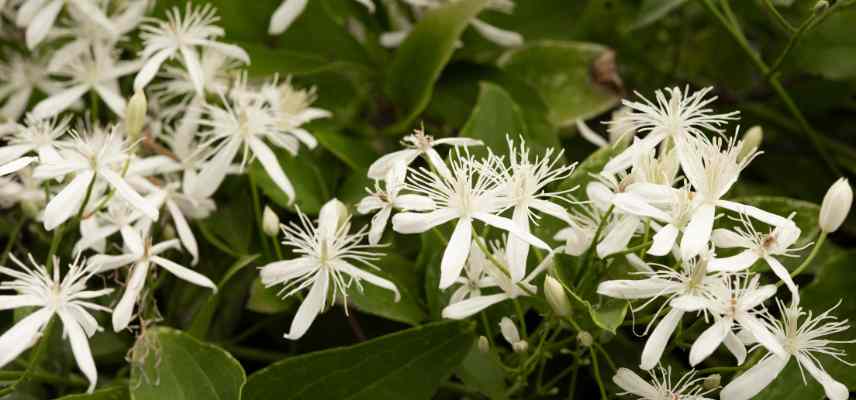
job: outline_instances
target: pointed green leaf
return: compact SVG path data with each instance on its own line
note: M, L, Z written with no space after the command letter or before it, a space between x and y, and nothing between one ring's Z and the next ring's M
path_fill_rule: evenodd
M519 137L528 138L528 129L522 111L507 92L499 86L492 83L481 82L478 99L467 122L463 127L459 135L463 137L467 137L482 140L486 146L498 154L508 154L508 147L505 137L510 137L517 141ZM484 148L473 147L472 152L487 152Z
M127 387L123 386L121 387L116 387L101 389L88 394L79 394L64 396L55 400L125 400L129 399L129 391Z

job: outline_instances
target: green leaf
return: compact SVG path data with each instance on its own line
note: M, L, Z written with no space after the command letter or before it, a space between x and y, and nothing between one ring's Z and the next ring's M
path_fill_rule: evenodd
M298 299L293 296L286 299L281 298L277 293L278 289L274 288L266 288L258 276L252 284L246 306L249 310L263 314L276 314L283 313L290 310L296 310L299 304Z
M392 252L376 263L383 271L368 270L368 272L382 276L394 282L402 295L398 302L394 302L394 293L390 291L363 281L362 290L356 285L352 285L348 292L348 299L356 308L366 313L405 323L414 325L424 321L427 317L426 313L420 302L421 297L420 286L422 282L420 275L423 270L416 268L413 263Z
M133 358L143 365L139 368L133 368L131 378L131 399L136 400L237 400L241 398L241 390L246 381L246 376L239 362L227 352L216 346L199 341L191 336L180 331L168 328L159 327L148 330L135 347Z
M498 154L508 154L508 148L506 136L518 140L519 135L527 139L528 129L521 110L508 93L499 86L492 83L481 82L478 99L468 120L460 131L460 136L482 140L486 147ZM486 149L477 147L470 150L474 152L486 152Z
M221 294L224 289L226 284L241 270L249 265L260 256L257 254L240 257L227 271L221 279L217 286L218 292L211 296L201 310L196 313L188 333L198 338L203 339L205 338L209 327L216 311L221 298Z
M246 180L228 177L218 192L218 208L207 218L199 222L199 226L208 241L229 254L237 256L249 253L253 235L252 234L253 225L245 222L254 220L251 203L239 194L246 194L248 189ZM222 192L224 196L219 196Z
M397 51L390 67L385 89L392 102L399 107L400 121L389 129L393 133L400 133L409 128L413 120L423 111L430 101L435 83L454 52L459 38L468 25L471 19L478 15L490 1L487 0L463 0L452 2L428 12L413 29Z
M97 390L89 394L79 394L64 396L55 400L125 400L129 399L129 391L127 387L123 386L121 387L114 387Z
M828 17L820 24L806 33L789 57L801 70L817 74L829 79L840 80L848 80L856 78L856 57L853 56L856 51L856 9L850 7L839 10Z
M491 399L496 400L507 399L506 391L505 372L502 367L502 363L495 351L482 352L475 343L460 366L456 371L456 375L461 379L464 384L474 387Z
M440 383L446 379L453 369L459 365L474 342L473 325L464 321L447 321L413 328L349 347L326 350L295 357L274 364L251 375L244 391L244 400L294 399L389 400L407 399L411 400L430 399Z
M621 256L606 265L598 261L589 266L597 271L586 275L579 265L580 258L560 254L555 256L557 261L553 268L558 280L562 283L572 302L572 307L590 318L595 326L608 331L614 333L624 320L628 306L628 302L622 299L618 299L600 295L596 291L598 282L617 279L629 279L632 268ZM589 276L578 287L573 284L580 276Z
M589 119L608 110L618 103L620 96L614 89L596 81L593 72L595 66L610 50L606 47L592 43L553 41L529 42L523 47L507 51L498 61L499 66L511 75L516 75L534 87L540 94L549 108L549 120L556 126L572 126L577 119Z
M644 0L641 6L636 19L629 29L638 29L649 25L661 19L669 13L683 5L688 0Z
M320 163L305 148L295 156L277 148L274 151L286 175L291 181L296 193L294 204L290 204L287 196L272 180L259 162L254 162L250 167L248 172L252 175L261 191L279 206L293 210L296 204L302 212L309 214L316 214L324 203L329 199L330 190L324 175L319 168Z
M377 157L377 152L373 150L365 139L356 138L347 136L343 133L326 130L315 129L312 133L321 145L354 170L358 171L365 170L374 162Z

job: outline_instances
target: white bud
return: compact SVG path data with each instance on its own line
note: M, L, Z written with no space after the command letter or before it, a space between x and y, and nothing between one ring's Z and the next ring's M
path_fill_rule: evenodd
M262 220L262 228L265 234L271 237L275 237L278 235L280 227L280 220L276 213L268 206L265 206L263 213Z
M516 326L511 319L507 317L503 317L499 324L502 335L507 342L512 345L520 340L519 332Z
M750 128L745 134L743 138L739 154L738 155L738 160L742 160L756 152L761 146L763 139L763 129L757 125Z
M490 350L490 345L488 340L485 336L481 335L478 339L477 345L480 352L485 353L489 352Z
M124 121L128 137L132 141L138 138L144 126L148 106L146 97L143 91L138 90L130 99L126 108Z
M546 300L556 314L563 317L568 317L571 315L572 311L570 303L564 288L558 280L549 275L545 277L544 286L544 291Z
M830 3L826 0L821 0L814 4L813 12L817 14L825 12L830 7Z
M577 340L580 345L584 347L589 347L593 344L594 340L593 336L588 332L586 331L580 331L577 336Z
M512 344L512 348L514 352L521 353L526 352L528 349L528 342L524 340L522 340L516 342Z
M819 225L822 231L828 233L835 232L842 224L846 218L852 205L853 199L853 194L852 189L846 178L839 178L829 189L824 197L819 215Z
M714 374L708 376L703 379L702 383L702 387L706 390L713 390L721 386L721 374Z

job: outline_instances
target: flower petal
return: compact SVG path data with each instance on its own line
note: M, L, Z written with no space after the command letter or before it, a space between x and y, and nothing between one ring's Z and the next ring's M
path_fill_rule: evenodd
M648 298L670 294L679 288L679 284L671 281L659 278L648 278L650 279L630 280L615 280L605 281L599 284L597 291L599 294L615 298L626 299L641 299Z
M149 267L149 262L137 262L132 269L130 276L123 294L113 311L112 316L112 324L115 332L119 332L127 327L132 317L135 306L144 286L146 277Z
M291 203L295 198L295 191L292 184L283 171L276 156L264 142L257 138L248 140L248 144L256 157L260 162L269 176L286 195Z
M702 204L692 215L690 221L685 228L681 244L681 257L686 260L699 254L707 246L712 233L713 225L715 217L715 206L711 204Z
M612 379L615 384L625 391L645 399L656 399L661 397L660 392L649 383L627 368L619 368L618 370Z
M721 258L715 258L709 261L708 266L708 270L711 272L721 271L730 272L742 271L752 266L760 258L755 250L745 250L733 256Z
M336 268L341 271L357 279L366 281L375 286L392 291L394 294L396 303L400 300L401 296L397 286L391 281L354 266L352 264L345 262L336 263Z
M818 365L809 357L803 354L797 354L797 358L801 366L805 368L823 387L826 395L831 400L845 400L849 398L849 390L846 386L832 378L829 374Z
M203 275L180 265L170 260L157 256L153 256L149 258L154 263L162 267L180 279L198 286L209 288L217 292L217 287L210 279Z
M695 366L705 359L710 355L718 348L725 338L731 331L733 320L729 318L719 318L715 323L704 331L693 344L690 351L689 361L691 366Z
M3 334L0 338L0 367L5 366L33 345L39 339L39 332L45 324L47 324L53 314L51 310L44 308L30 314L21 320Z
M766 357L754 366L734 379L720 391L720 400L749 400L753 398L772 382L781 372L788 363L789 358L781 358L771 355Z
M392 219L394 231L404 234L421 233L432 228L443 224L453 219L458 217L458 212L448 208L444 208L426 213L404 212L396 214Z
M296 340L303 336L319 313L321 312L326 302L329 283L329 275L323 271L319 272L310 290L294 317L289 332L284 335L285 339Z
M159 51L149 58L137 74L134 81L134 87L135 91L142 91L151 81L155 76L164 62L175 53L175 48L166 48Z
M742 341L734 333L730 332L724 339L724 344L729 351L734 355L737 361L737 366L742 365L746 358L747 352L746 348Z
M53 0L41 9L29 23L26 32L26 43L28 48L32 50L42 42L46 38L53 26L65 2L62 0Z
M769 331L765 325L754 316L747 313L743 313L736 318L739 325L751 333L759 343L772 353L781 358L786 358L788 355L777 338Z
M93 178L94 174L89 170L78 175L61 191L47 204L43 216L43 223L46 230L52 230L70 218L72 214L77 212L84 197L86 190Z
M283 33L304 10L307 4L308 0L284 0L278 8L272 14L268 30L268 33L272 35L277 35Z
M536 247L546 250L550 250L550 246L546 243L533 235L510 219L482 212L477 212L472 214L472 217L481 221L487 224L506 231L511 234Z
M89 394L93 391L97 383L98 376L96 367L89 344L87 335L76 319L61 310L58 314L62 321L64 329L67 334L72 350L75 359L77 363L78 367L90 383L88 390Z
M106 168L103 168L98 171L101 176L110 183L118 195L132 206L147 216L150 220L155 221L158 219L159 212L150 202L139 195L131 186L127 184L123 178L113 171Z
M640 369L649 370L655 367L659 362L661 358L669 339L684 315L684 311L674 308L672 308L658 324L646 342L641 357Z
M319 267L317 263L310 259L305 257L295 259L279 261L267 264L260 269L260 277L262 282L265 286L269 286L286 283L293 279L306 274Z
M472 238L472 220L468 218L459 219L446 247L441 262L441 272L439 288L444 290L454 284L456 279L460 276L469 252Z
M653 243L647 251L647 254L658 256L663 256L669 253L673 249L679 233L678 228L671 224L668 224L661 228L653 237Z
M90 90L90 86L85 84L79 84L68 88L50 96L36 104L30 113L34 118L41 119L49 118L60 113L68 108Z
M458 320L467 318L493 305L508 299L510 298L508 294L504 293L500 293L498 294L472 297L465 300L450 304L442 310L442 317L448 319L453 319Z

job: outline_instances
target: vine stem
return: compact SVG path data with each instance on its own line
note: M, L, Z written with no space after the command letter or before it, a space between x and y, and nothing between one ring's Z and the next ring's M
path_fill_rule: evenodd
M827 236L827 232L821 232L816 243L815 243L814 247L809 255L796 269L791 272L791 277L793 278L801 274L811 263L818 254L820 249L823 245L825 241ZM777 287L783 285L781 281L777 283Z
M22 215L19 220L14 227L5 246L3 250L2 256L0 256L0 265L5 265L9 255L17 240L21 230L28 220L28 218L24 215Z
M600 373L599 364L597 355L597 351L592 351L593 349L589 348L589 354L591 355L592 365L592 370L602 399L607 400L608 398Z

